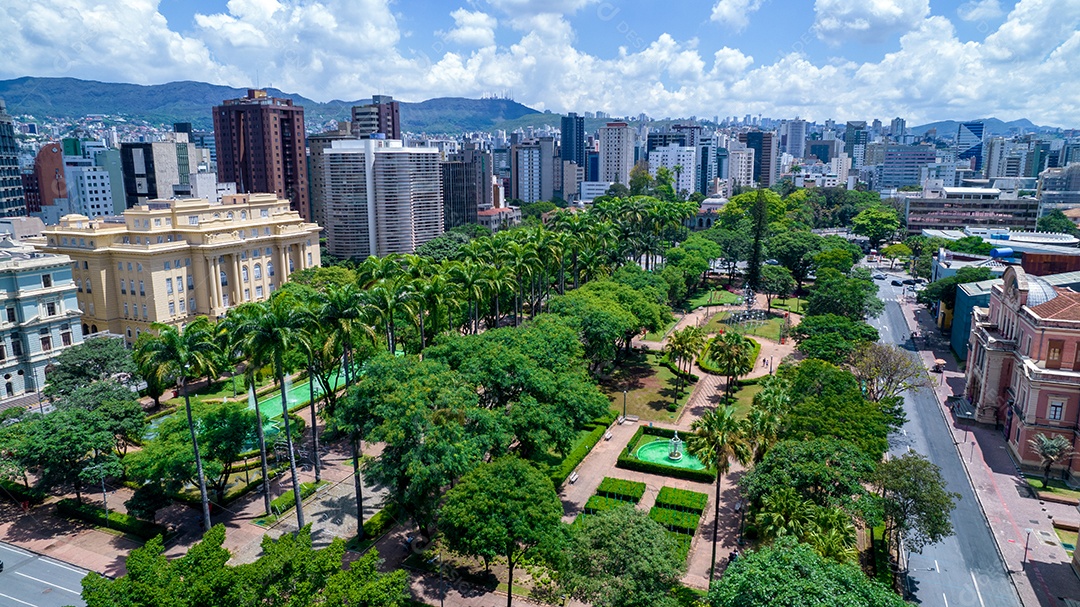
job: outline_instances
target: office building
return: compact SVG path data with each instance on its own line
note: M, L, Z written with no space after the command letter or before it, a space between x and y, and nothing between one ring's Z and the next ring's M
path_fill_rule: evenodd
M688 194L695 191L695 176L696 148L672 144L667 146L657 148L650 153L648 162L650 175L655 178L659 168L664 167L670 172L674 182L674 187L676 194L683 193Z
M510 155L511 167L510 185L512 198L528 203L551 200L554 196L555 173L554 142L553 137L541 137L536 139L525 140L512 146Z
M903 138L906 134L906 120L897 116L890 122L890 135L893 140L897 142L902 142Z
M182 325L200 314L216 319L237 303L264 300L287 280L291 272L320 265L319 226L306 222L290 207L290 203L272 194L244 194L225 197L219 205L202 199L156 200L126 210L122 216L92 219L82 215L65 215L58 225L46 227L44 237L36 244L45 252L68 255L74 262L73 278L80 288L76 294L85 334L108 332L123 336L129 345L155 322Z
M753 162L753 180L757 187L771 187L777 180L779 173L779 163L778 138L775 133L763 131L751 131L739 133L738 140L754 151Z
M376 95L371 98L373 103L352 107L352 122L351 127L353 135L359 137L370 137L374 134L380 134L387 139L401 140L400 105L389 95Z
M478 211L492 208L493 204L492 184L493 180L492 159L490 152L480 149L476 143L468 143L461 152L450 155L447 161L441 164L442 191L444 210L444 230L464 225L478 223Z
M63 156L63 148L59 142L52 142L41 147L36 155L32 171L35 177L40 199L38 204L31 212L40 211L40 206L52 206L57 198L67 198Z
M922 184L922 170L936 160L936 151L933 147L924 145L912 146L889 144L885 148L880 181L876 189L882 191L909 186L918 186Z
M570 113L561 119L560 159L565 162L572 162L579 166L584 167L586 162L586 157L584 117L574 113Z
M972 169L978 172L983 170L984 125L982 121L959 123L955 144L956 156L957 160L970 160Z
M848 121L846 125L844 136L844 151L852 161L852 168L857 170L862 168L865 162L865 148L869 141L866 121Z
M807 122L797 117L795 119L787 123L787 133L785 151L790 154L793 158L798 159L804 158L806 151Z
M0 295L4 308L0 321L0 373L3 385L0 400L11 398L42 389L45 384L45 369L63 349L82 342L84 333L79 326L80 309L76 297L77 288L72 278L72 260L64 255L40 254L32 247L3 236L0 240Z
M944 187L939 183L928 182L924 186L923 195L906 199L906 223L909 235L918 235L925 229L946 230L957 230L969 227L1008 228L1019 230L1035 230L1040 203L1033 197L1020 197L1013 193L1005 193L995 188L961 187Z
M646 155L650 154L654 150L661 147L666 147L670 145L687 146L686 136L685 132L665 129L658 131L651 131L646 134Z
M444 213L439 152L436 148L404 148L399 140L375 139L338 139L321 150L322 159L312 165L320 167L320 178L326 186L316 194L316 206L321 207L326 218L327 250L336 257L360 260L372 255L383 256L393 253L412 253L419 246L444 232Z
M1009 266L999 284L992 285L988 307L974 307L968 346L965 389L962 398L964 408L972 410L976 421L1001 428L1011 455L1024 473L1041 473L1042 460L1029 443L1037 435L1062 436L1071 444L1080 428L1080 294L1080 274L1041 277L1030 274L1019 266ZM1072 486L1080 482L1080 458L1066 458L1051 467L1051 478L1062 478ZM1068 282L1071 287L1054 283Z
M629 185L630 172L634 164L634 148L635 138L634 131L626 122L610 122L599 129L599 175L597 181L619 183L623 185Z
M278 198L287 199L304 220L308 221L310 216L305 139L304 112L302 107L293 105L292 100L267 97L265 90L248 89L247 97L225 101L213 109L214 135L217 152L217 167L218 179L223 182L234 182L239 193L274 193Z
M702 144L705 139L704 129L701 125L691 124L686 125L682 124L676 124L671 127L672 132L676 134L681 134L683 141L682 145L689 147L696 147Z
M1065 167L1049 168L1040 173L1038 183L1038 196L1041 206L1040 216L1054 209L1064 210L1080 206L1080 162L1076 162Z
M21 171L18 158L19 150L15 135L14 120L6 111L4 100L0 98L0 217L26 216L26 204L23 192Z
M824 163L828 163L834 158L843 153L843 142L839 140L834 139L830 140L812 140L807 142L805 156L807 158L813 157Z
M131 208L153 199L172 198L174 185L189 185L189 175L194 172L191 160L197 156L194 144L186 142L186 134L179 133L176 142L126 142L121 144L120 151L125 202L122 208Z
M733 185L746 188L754 187L755 183L754 174L756 163L755 159L756 153L754 149L743 146L739 147L732 146L727 149L728 155L728 174L726 178L730 179Z

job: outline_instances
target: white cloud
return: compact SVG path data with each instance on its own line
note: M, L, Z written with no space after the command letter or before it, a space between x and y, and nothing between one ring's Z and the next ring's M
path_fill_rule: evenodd
M246 87L255 81L317 99L360 99L380 90L407 101L512 90L518 100L535 108L557 111L607 111L616 114L665 116L762 114L839 120L902 116L911 122L995 115L1004 119L1027 117L1040 123L1080 127L1080 110L1074 98L1080 82L1073 60L1080 51L1080 3L1055 0L1020 0L1000 25L982 40L960 41L951 21L942 16L918 17L919 7L892 18L868 8L862 18L849 10L831 31L844 31L860 19L901 32L897 49L875 60L856 62L841 58L817 62L798 52L760 61L734 46L703 48L711 41L679 38L678 32L647 38L613 30L606 33L619 48L613 56L603 57L582 51L575 29L564 10L578 10L588 2L567 0L553 4L530 3L534 10L496 19L472 2L452 13L456 27L442 35L462 46L449 53L438 36L403 36L388 0L231 0L222 12L197 16L193 32L171 32L155 0L124 0L104 5L95 0L38 0L0 4L0 78L30 74L145 83L193 79ZM495 47L489 34L499 23L513 27L517 40ZM501 7L520 5L522 0L498 0Z
M600 0L486 0L490 5L510 15L529 15L543 13L572 14L588 5L595 4Z
M819 38L829 42L840 43L851 37L870 42L878 42L896 33L910 30L929 14L930 8L928 0L814 0L815 20L813 27Z
M966 21L980 21L984 20L995 19L1002 16L1004 12L1000 5L1000 0L971 0L958 7L957 13L960 18Z
M710 19L726 26L737 32L746 28L750 21L750 15L760 9L764 0L717 0L712 10Z
M495 44L495 29L497 25L497 18L481 11L470 11L462 7L450 13L455 22L455 28L443 34L443 38L448 41L467 46L489 46Z

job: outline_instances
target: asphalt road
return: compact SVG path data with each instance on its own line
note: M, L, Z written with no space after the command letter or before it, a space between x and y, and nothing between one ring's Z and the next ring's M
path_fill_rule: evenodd
M86 571L48 558L39 556L4 543L0 543L0 559L4 564L4 570L0 574L0 607L57 607L70 606L81 607L85 605L81 598L81 580L86 575Z
M910 448L926 456L940 468L949 490L962 495L951 517L956 534L936 544L924 547L922 553L909 555L909 588L914 600L921 605L949 607L1020 607L1021 603L1009 580L980 506L974 495L960 458L963 451L958 452L932 390L921 390L904 396L908 421L899 433L890 438L890 453L900 456ZM896 274L890 274L886 280L878 280L879 295L886 303L885 312L878 318L870 321L880 332L882 342L900 345L914 351L907 325L897 298L902 296L902 288L889 284Z

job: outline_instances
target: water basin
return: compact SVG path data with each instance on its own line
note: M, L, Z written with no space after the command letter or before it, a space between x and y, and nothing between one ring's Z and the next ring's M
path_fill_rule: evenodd
M680 468L696 470L704 470L705 466L694 456L684 452L679 460L672 460L668 457L670 448L670 439L658 438L653 441L640 446L637 450L635 455L638 459L649 462Z

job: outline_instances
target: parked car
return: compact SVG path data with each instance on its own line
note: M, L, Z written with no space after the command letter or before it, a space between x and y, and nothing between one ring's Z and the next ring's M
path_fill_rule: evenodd
M901 284L908 285L913 285L917 284L918 281L914 279L904 279Z
M883 273L876 273L872 275L872 278L876 280L883 280L887 278L885 274Z
M891 281L891 285L896 286L903 286L903 284L899 279L895 279Z

